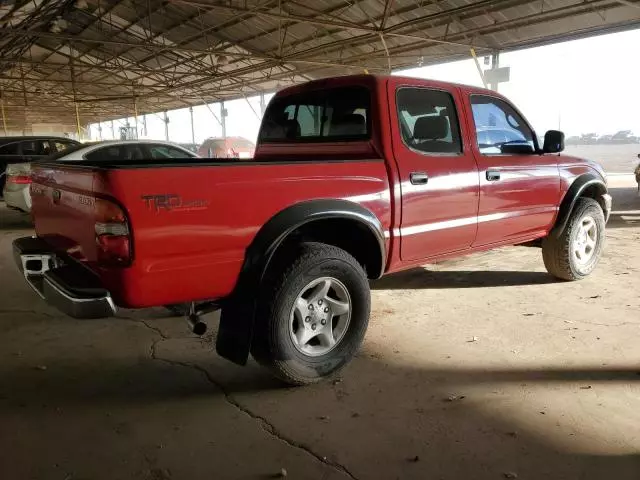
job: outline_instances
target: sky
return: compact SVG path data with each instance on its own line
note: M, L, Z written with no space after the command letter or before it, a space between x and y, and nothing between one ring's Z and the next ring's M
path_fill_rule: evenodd
M637 51L640 44L640 29L629 31L500 54L500 67L510 67L510 81L499 85L499 92L509 98L527 118L539 135L550 129L562 129L567 136L591 133L612 134L620 130L630 130L640 136L640 64ZM479 86L483 85L473 59L439 65L403 70L400 74ZM241 136L255 141L261 121L248 103L260 114L258 97L252 97L247 100L243 99L227 102L227 136ZM206 106L193 107L195 140L199 144L209 137L221 136L222 128ZM188 144L192 138L188 108L170 112L169 132L171 141ZM147 135L139 135L143 138L165 139L164 123L159 115L147 115ZM112 138L109 122L102 124L104 138ZM220 119L220 104L211 104L210 107ZM92 125L91 138L98 139L98 129ZM482 67L486 69L483 58L479 58ZM118 126L124 123L116 121L116 135ZM129 119L130 124L134 125L133 119ZM139 129L143 122L139 119Z

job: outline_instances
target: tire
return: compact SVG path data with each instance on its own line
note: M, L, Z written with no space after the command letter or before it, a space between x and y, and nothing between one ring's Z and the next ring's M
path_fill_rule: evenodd
M258 363L267 368L278 378L290 385L303 385L315 383L338 372L354 357L361 345L368 325L370 310L370 292L367 277L363 268L350 254L336 247L320 243L301 243L293 253L275 261L272 274L268 274L259 301L251 353ZM306 334L315 336L305 343ZM348 302L349 313L339 313L344 311ZM335 345L331 346L331 338L335 339ZM328 293L322 297L324 289Z
M605 238L605 218L601 207L598 202L590 198L579 198L576 203L563 232L558 236L550 235L543 240L542 251L545 267L550 274L560 279L571 281L580 280L588 276L595 268L599 261L602 254ZM595 242L590 252L584 253L581 258L575 253L581 246L587 237ZM584 236L584 227L592 219L594 230L589 229L588 237Z

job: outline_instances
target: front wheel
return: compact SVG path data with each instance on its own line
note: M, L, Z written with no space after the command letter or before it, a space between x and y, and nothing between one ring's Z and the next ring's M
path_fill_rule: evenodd
M336 247L319 243L303 243L298 247L297 252L286 259L281 259L266 283L260 298L261 307L258 312L252 346L252 354L259 363L267 367L279 378L289 384L300 385L314 383L337 372L353 358L362 343L368 324L370 312L370 292L366 275L361 265L348 253Z
M542 249L544 264L549 273L563 280L580 280L589 275L595 268L599 261L602 254L605 237L605 218L601 207L598 202L590 198L579 198L571 214L565 229L558 237L551 235L543 240Z

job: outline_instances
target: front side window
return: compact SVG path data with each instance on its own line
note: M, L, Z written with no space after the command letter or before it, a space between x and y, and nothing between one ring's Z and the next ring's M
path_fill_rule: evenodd
M55 141L50 141L51 144L53 148L53 152L62 152L66 150L75 145L77 145L71 142L70 142L54 140Z
M522 117L513 107L503 100L492 97L479 95L472 95L471 102L476 132L478 148L483 155L510 154L526 154L535 152L534 134Z
M314 142L364 140L370 138L370 91L364 87L345 87L319 91L312 91L276 98L270 103L264 117L259 136L260 142Z
M397 91L396 100L401 132L404 143L412 149L423 153L456 155L462 153L462 147L457 114L453 98L448 92L423 88L417 88L403 87Z

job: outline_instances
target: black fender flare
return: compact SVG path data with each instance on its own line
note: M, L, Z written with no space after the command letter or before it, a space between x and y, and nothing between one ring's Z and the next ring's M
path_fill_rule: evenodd
M573 210L577 201L588 188L596 186L600 192L600 195L607 193L607 187L603 179L596 175L588 172L577 177L570 186L561 203L559 209L555 224L552 230L551 235L558 237L565 229L571 213Z
M218 333L216 341L216 350L219 355L237 364L245 365L250 351L259 290L275 252L285 239L296 229L310 222L329 219L348 219L358 222L367 228L375 237L379 245L381 258L380 270L372 275L379 278L384 271L386 260L385 237L381 223L374 213L360 205L346 200L330 199L319 199L302 202L291 206L279 212L263 225L246 251L245 260L233 293L223 302Z

